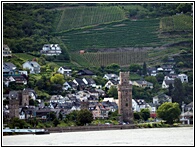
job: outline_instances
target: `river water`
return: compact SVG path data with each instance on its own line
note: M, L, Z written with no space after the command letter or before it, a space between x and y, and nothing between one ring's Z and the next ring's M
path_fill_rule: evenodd
M26 135L4 136L3 137L2 145L5 146L194 146L194 127L177 127L175 128L151 128L137 129L115 130L94 131L76 132L53 133L44 135L36 135L30 134Z

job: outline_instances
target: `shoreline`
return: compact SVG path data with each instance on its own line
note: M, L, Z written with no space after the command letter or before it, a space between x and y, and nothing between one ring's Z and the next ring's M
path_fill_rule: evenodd
M159 127L138 127L138 125L132 124L128 125L108 125L92 126L77 126L63 127L59 127L43 128L45 129L45 133L41 133L39 134L38 132L37 136L38 134L41 135L53 133L57 133L74 132L80 132L93 131L97 131L114 130L118 130L135 129L146 129L150 128L148 129L157 128L172 128L189 127L193 127L193 125L185 125L173 126L165 127L167 126ZM3 133L3 136L9 136L22 135L37 134L35 133L9 133L11 134L7 133Z

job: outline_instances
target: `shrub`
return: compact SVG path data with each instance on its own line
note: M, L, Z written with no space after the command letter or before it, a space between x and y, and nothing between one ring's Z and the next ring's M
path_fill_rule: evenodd
M153 127L152 123L148 123L147 126L148 128L152 128Z
M179 123L174 123L173 126L175 127L179 127Z

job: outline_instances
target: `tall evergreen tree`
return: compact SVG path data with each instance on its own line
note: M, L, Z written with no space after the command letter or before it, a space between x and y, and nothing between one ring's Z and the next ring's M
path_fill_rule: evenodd
M172 84L170 82L168 90L168 95L171 96L172 94L173 88L174 88Z
M147 66L145 61L143 64L143 75L145 76L147 73Z
M181 106L182 102L183 100L184 102L184 96L185 98L184 93L184 89L182 83L180 79L175 79L174 84L174 89L172 93L172 102L176 102L180 104Z

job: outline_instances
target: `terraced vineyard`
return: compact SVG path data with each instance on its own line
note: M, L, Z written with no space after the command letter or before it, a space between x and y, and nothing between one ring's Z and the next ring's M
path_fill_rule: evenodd
M186 30L187 31L192 31L193 25L193 20L192 16L187 16L189 15L180 14L182 15L176 15L169 17L165 17L161 19L160 24L160 29L165 32L172 31L182 31Z
M77 61L76 62L83 66L86 66L87 63L90 63L91 66L106 66L112 63L115 63L121 66L128 66L132 63L142 63L147 60L147 52L145 51L128 51L124 52L104 52L90 53L86 53L81 55L78 53L74 53L70 54L74 57L78 57L73 59Z
M126 47L155 47L161 45L162 45L162 40L158 39L159 19L149 19L147 20L142 20L134 21L126 20L119 22L115 22L113 23L100 25L89 29L74 30L67 32L61 34L60 37L63 43L67 46L68 50L73 52L78 51L82 49L88 50L93 52L95 50L93 49L105 48Z
M192 16L184 15L184 14L161 18L142 19L134 20L130 20L125 18L125 13L120 7L114 6L101 6L99 7L79 7L65 8L63 12L60 20L57 27L56 34L61 41L67 48L68 53L70 54L71 60L75 65L87 67L92 66L104 66L108 65L112 63L116 63L122 66L127 66L131 63L141 63L145 61L148 61L147 56L147 52L129 52L125 51L121 52L118 48L136 48L145 47L153 49L159 47L177 42L189 41L192 33L180 35L178 33L170 34L170 32L192 31ZM111 49L116 48L115 52L111 51L107 52L100 52L100 49ZM81 55L79 53L80 50L86 50L85 54ZM124 9L128 9L126 6ZM165 34L161 34L164 32Z
M125 15L123 11L123 10L116 6L109 7L103 6L99 6L101 7L78 7L74 8L74 7L65 8L63 12L60 20L57 26L56 32L57 30L57 32L71 29L76 28L92 25L100 24L109 22L114 21L122 20L125 19Z

